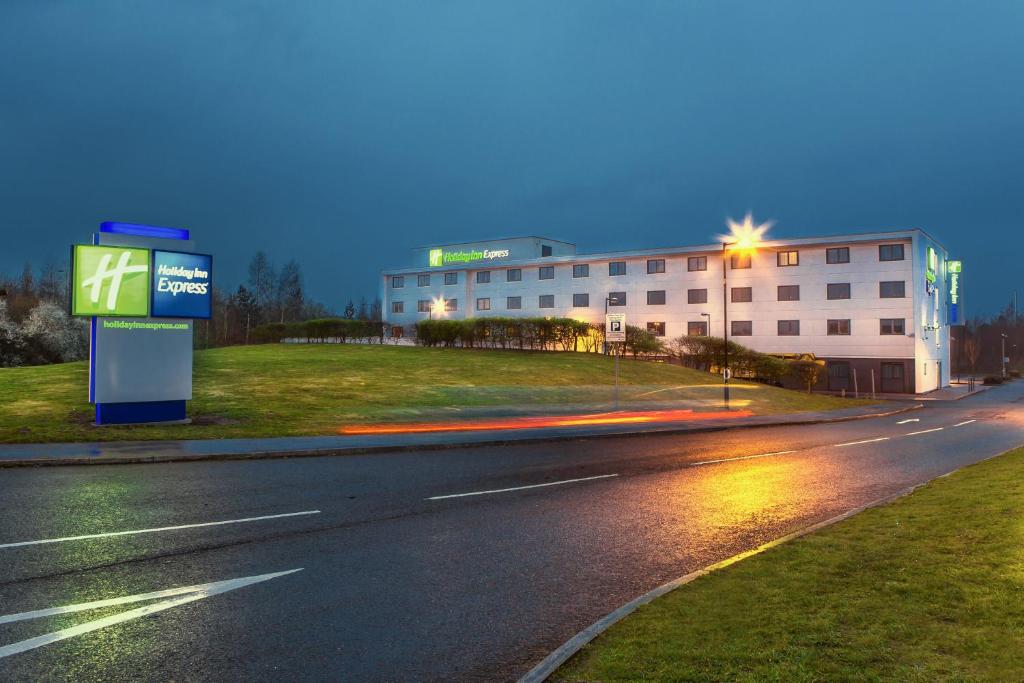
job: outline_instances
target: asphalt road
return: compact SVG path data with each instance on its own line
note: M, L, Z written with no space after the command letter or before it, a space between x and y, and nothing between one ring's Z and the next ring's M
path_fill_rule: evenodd
M891 417L810 426L571 441L542 444L344 457L0 470L0 680L513 680L597 617L661 583L816 522L1024 443L1024 381L971 397ZM41 614L11 615L108 599L116 602ZM103 537L39 542L93 533ZM180 526L146 533L108 534Z

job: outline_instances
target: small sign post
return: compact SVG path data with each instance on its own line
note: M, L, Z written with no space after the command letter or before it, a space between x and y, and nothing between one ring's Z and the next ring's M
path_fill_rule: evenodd
M605 337L606 343L611 343L624 344L626 340L626 316L622 313L606 313ZM619 404L619 354L613 346L614 362L614 392L613 397L615 410L618 410Z

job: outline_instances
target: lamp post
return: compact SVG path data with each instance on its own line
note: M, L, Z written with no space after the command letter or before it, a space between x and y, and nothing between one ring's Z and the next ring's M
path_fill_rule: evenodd
M742 256L752 254L764 235L771 226L771 222L755 225L751 214L749 212L742 223L736 223L730 219L726 221L730 229L730 235L719 236L722 241L723 305L723 401L725 410L729 410L730 404L729 381L730 377L728 348L728 316L727 307L729 298L727 276L728 271L727 262L730 249L734 250Z
M707 318L706 336L711 336L711 314L703 311L700 315L703 317Z
M1007 333L1001 333L1001 377L1005 379L1007 377L1006 360L1006 345Z

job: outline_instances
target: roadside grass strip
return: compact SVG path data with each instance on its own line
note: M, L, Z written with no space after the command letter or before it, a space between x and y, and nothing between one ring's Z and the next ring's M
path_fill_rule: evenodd
M779 681L862 680L934 681L939 680L1024 681L1024 491L1024 447L938 479L889 504L869 510L706 575L643 606L590 643L551 677L555 680L574 681L764 680Z

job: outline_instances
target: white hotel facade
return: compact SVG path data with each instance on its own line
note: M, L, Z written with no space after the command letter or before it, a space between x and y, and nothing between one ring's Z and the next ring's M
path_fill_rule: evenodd
M853 390L855 373L859 391L870 391L872 375L877 391L923 393L950 384L950 321L956 322L960 262L950 262L946 248L920 229L761 242L750 258L731 255L727 260L729 339L766 353L811 353L827 362L818 389ZM381 285L384 316L394 336L412 336L417 322L429 318L432 301L444 300L446 319L494 316L523 317L569 317L603 325L606 300L609 312L625 313L627 322L669 339L686 334L723 335L723 276L721 244L585 254L581 255L574 244L538 237L521 237L415 249L413 267L383 271Z

